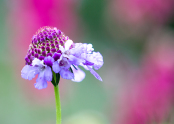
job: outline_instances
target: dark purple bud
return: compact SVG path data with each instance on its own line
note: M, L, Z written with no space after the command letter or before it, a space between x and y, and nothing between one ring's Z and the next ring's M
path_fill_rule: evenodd
M58 45L57 43L56 48L59 48L59 44Z
M50 45L52 46L50 47L55 48L55 45L53 44Z
M41 46L41 49L44 50L45 50L45 46Z
M33 45L34 48L36 48L36 45Z
M34 51L32 51L31 54L32 55L34 56Z
M46 56L46 51L43 51L42 54L44 56Z
M40 41L40 37L38 37L37 40Z
M31 56L31 55L30 53L28 56L29 60Z
M58 42L59 41L55 40L55 44L58 44Z
M55 39L56 38L56 34L54 33L52 33L52 35Z
M53 48L52 47L51 52L55 53L53 52L56 52L56 50L57 49Z
M45 38L48 39L48 35L45 35Z
M46 57L47 56L51 56L52 58L52 53L47 53Z
M40 56L39 58L40 60L44 60L45 57L44 56Z
M45 39L43 38L41 38L41 42L45 42Z
M39 42L36 40L34 40L34 44L37 44Z
M37 50L38 54L41 54L41 50L39 49Z
M49 42L52 44L55 42L51 41Z
M34 50L36 54L37 52L38 51L36 47Z
M25 60L27 64L31 61L27 58L29 57L25 57Z
M60 40L59 42L62 46L63 45L63 41Z
M62 53L61 50L58 50L57 53Z
M43 41L42 45L45 46L45 43Z
M49 34L48 39L52 40L54 38L50 35Z
M46 46L50 46L50 44L48 43L46 43Z
M50 41L46 40L46 44L47 43Z
M59 53L54 53L53 57L56 62L60 57L62 55Z
M43 38L43 34L42 35L41 33L40 38Z
M34 57L38 58L40 56L36 53L34 56Z
M50 47L46 47L46 50L49 51L50 51Z
M47 34L44 30L43 34L46 35Z

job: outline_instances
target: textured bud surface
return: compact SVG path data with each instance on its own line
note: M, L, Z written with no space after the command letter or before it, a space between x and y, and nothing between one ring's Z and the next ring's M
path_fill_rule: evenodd
M64 46L64 44L69 38L63 34L60 30L56 28L46 27L41 27L32 38L31 43L29 46L29 49L25 58L26 63L27 65L31 65L34 58L37 58L41 60L45 60L43 59L47 56L54 56L55 60L57 60L58 59L60 55L55 55L53 54L58 53L60 54L59 48L59 44L62 44L60 45Z

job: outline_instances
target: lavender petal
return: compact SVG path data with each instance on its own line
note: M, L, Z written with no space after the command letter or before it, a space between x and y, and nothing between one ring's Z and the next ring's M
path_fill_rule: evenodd
M47 82L44 77L44 72L40 72L42 73L39 73L39 75L36 81L37 83L34 84L35 88L40 89L46 88L47 86Z
M32 80L39 72L38 68L36 67L32 67L29 72L28 75L28 80Z
M50 67L48 66L47 66L44 71L44 74L46 81L52 81L52 72Z
M81 69L76 66L77 70L73 68L75 67L72 67L72 68L74 75L74 79L71 80L75 82L80 82L85 78L85 74Z
M59 73L60 73L61 77L65 79L69 79L69 80L74 78L74 74L72 72L71 73L69 69L61 69Z
M76 57L72 55L69 55L69 61L71 64L78 65L83 62L84 62L84 60Z
M21 71L21 77L25 79L28 79L28 74L32 66L28 65L25 65Z
M40 72L38 71L37 67L34 67L29 65L25 65L21 72L21 77L25 79L32 80L36 75L37 74Z
M102 79L97 72L96 72L91 68L88 66L87 66L89 70L91 73L92 74L93 74L95 78L101 81L102 81Z
M54 62L52 67L54 72L57 73L61 70L60 69L58 61L56 61Z
M98 52L93 52L94 59L92 60L95 60L94 65L94 69L98 70L99 69L102 67L104 62L103 61L103 56Z

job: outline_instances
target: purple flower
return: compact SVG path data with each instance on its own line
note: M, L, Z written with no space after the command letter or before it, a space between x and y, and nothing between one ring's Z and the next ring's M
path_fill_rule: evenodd
M85 77L85 73L78 67L79 65L84 67L85 69L90 71L98 80L102 81L101 77L92 69L98 70L103 64L103 59L102 55L98 52L94 52L94 50L92 46L92 44L73 43L73 41L68 38L59 30L57 28L43 27L33 36L28 52L25 58L26 64L23 68L21 72L21 74L22 78L30 80L33 79L38 73L38 77L35 84L35 88L40 89L46 88L47 86L47 81L53 81L52 79L53 77L53 73L60 74L61 77L65 79L70 79L73 81L78 82L82 81ZM39 38L42 37L42 39ZM53 82L53 85L55 85Z

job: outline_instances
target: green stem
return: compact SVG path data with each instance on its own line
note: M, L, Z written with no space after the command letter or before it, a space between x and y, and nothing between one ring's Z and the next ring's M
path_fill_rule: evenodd
M56 107L56 124L61 124L61 107L60 100L59 89L58 85L56 86L54 86L55 97Z

